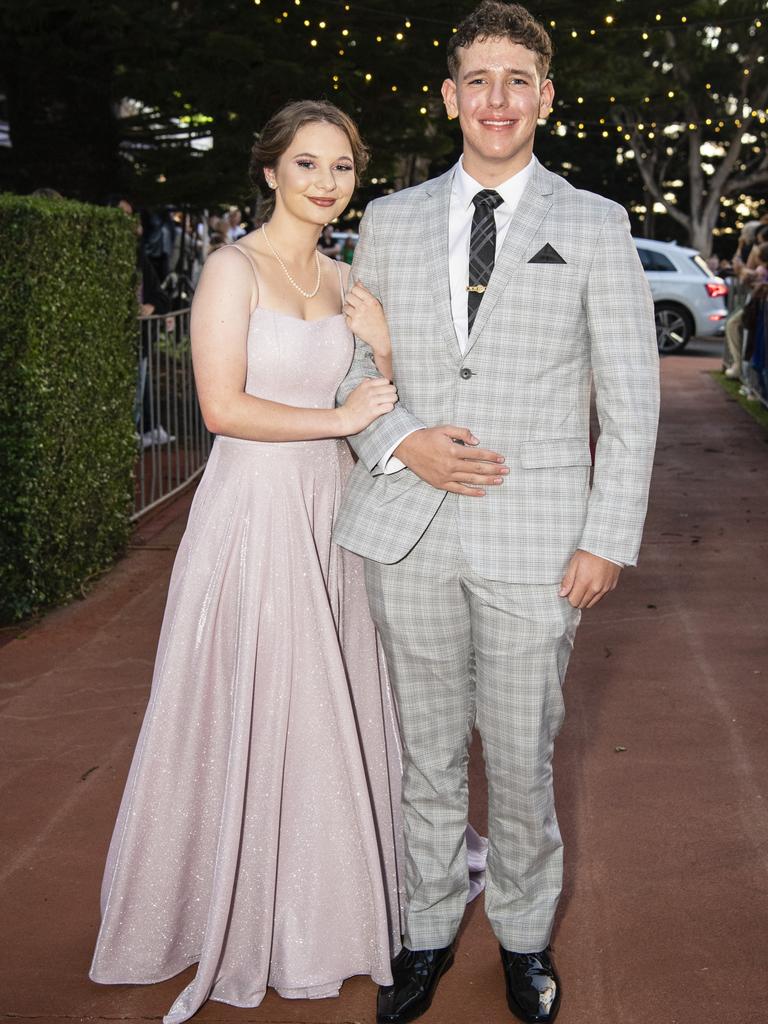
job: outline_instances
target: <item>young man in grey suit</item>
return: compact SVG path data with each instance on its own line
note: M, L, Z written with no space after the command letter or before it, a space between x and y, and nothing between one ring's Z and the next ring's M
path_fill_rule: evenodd
M499 942L510 1010L525 1022L553 1021L560 1005L560 985L548 948L562 877L562 844L554 808L551 766L554 740L564 716L561 689L581 610L592 607L616 585L622 566L635 564L645 515L658 416L658 364L652 302L622 207L573 187L534 160L533 143L537 120L549 114L555 90L547 76L552 49L546 30L521 6L487 0L461 24L448 45L449 76L442 89L448 116L460 118L463 158L443 177L370 203L363 220L352 273L380 299L388 320L399 405L351 440L359 457L335 528L338 543L364 556L371 609L385 648L400 717L404 756L403 799L407 903L403 949L393 963L394 985L379 991L377 1020L382 1024L412 1021L429 1007L441 974L450 966L468 887L465 841L468 741L475 723L482 737L489 791L489 847L485 909ZM358 340L353 366L339 393L339 402L374 368L369 348ZM601 427L590 486L589 407L593 381Z

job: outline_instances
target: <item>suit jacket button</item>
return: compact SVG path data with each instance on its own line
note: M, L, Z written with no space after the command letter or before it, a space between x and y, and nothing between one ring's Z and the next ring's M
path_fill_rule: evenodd
M474 373L468 367L464 367L460 369L460 374L461 379L465 380L469 380Z

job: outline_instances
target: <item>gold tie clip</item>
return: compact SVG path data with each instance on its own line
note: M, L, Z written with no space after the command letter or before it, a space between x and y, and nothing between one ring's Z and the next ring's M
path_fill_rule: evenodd
M487 286L480 284L475 285L469 285L465 288L468 292L479 293L481 294L485 292Z

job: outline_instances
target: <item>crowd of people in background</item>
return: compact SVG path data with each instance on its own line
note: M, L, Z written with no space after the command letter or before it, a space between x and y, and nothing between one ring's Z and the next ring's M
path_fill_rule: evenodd
M748 396L768 401L768 371L766 367L766 344L768 285L768 213L759 219L744 224L732 262L731 276L731 312L725 327L726 340L724 358L726 377L741 381L743 393Z
M189 306L205 260L209 253L237 241L251 231L261 226L261 220L248 208L230 207L222 212L204 212L199 216L169 207L160 210L136 211L126 198L118 198L111 203L137 219L137 265L140 273L141 291L139 302L140 316L163 314ZM324 230L318 245L321 252L333 259L351 264L357 239L352 227L344 230L329 224Z

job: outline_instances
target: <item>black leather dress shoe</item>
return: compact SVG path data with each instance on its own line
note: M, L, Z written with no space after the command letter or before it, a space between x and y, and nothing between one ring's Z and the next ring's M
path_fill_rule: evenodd
M506 985L508 1007L516 1017L527 1024L543 1024L554 1021L559 1010L561 995L560 981L550 957L549 949L536 953L519 953L508 951L500 947Z
M379 988L377 1003L377 1024L405 1024L416 1019L429 1009L440 978L453 964L453 946L443 948L412 951L404 947L392 962L393 985Z

